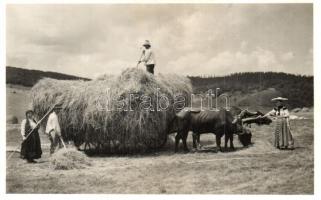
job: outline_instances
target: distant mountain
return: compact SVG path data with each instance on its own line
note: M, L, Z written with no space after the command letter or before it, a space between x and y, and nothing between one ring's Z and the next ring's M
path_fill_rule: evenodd
M281 96L288 98L289 107L304 107L302 106L310 107L314 105L314 84L313 76L306 76L272 72L246 72L244 73L237 73L226 76L218 77L202 77L194 76L188 77L191 79L195 93L203 93L211 89L215 92L216 88L221 88L217 91L221 94L226 93L231 97L231 101L234 105L251 106L255 105L266 106L272 106L270 99L274 97Z
M79 77L55 72L50 72L37 70L33 70L14 67L8 66L6 68L6 83L8 84L12 84L21 85L29 87L33 86L39 80L46 77L55 79L64 80L89 80L91 79Z

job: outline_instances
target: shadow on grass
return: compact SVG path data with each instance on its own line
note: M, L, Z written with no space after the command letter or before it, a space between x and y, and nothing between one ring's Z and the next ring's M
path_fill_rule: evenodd
M125 154L117 153L108 153L86 152L87 156L95 158L96 157L129 157L133 158L138 157L151 157L164 156L168 156L184 154L205 153L216 153L220 152L218 148L210 142L205 142L202 144L210 144L202 146L202 149L198 149L192 148L192 142L187 142L188 148L189 146L189 151L184 151L183 149L183 145L181 144L179 145L178 150L177 152L173 151L175 150L175 144L171 141L170 141L163 147L159 149L151 149L140 152L124 153ZM234 149L230 149L229 146L226 150L223 146L222 148L222 153L232 153L244 150L245 149L251 148L253 144L246 147L235 147Z

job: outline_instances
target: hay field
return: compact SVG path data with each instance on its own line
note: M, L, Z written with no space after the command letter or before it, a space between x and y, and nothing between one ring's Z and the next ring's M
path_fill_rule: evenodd
M84 169L64 170L50 170L49 153L49 139L41 135L42 146L44 154L37 164L27 164L15 154L7 163L6 193L126 193L135 194L139 193L156 194L238 194L313 194L313 178L314 174L313 153L313 112L303 114L310 119L291 121L296 149L292 151L278 151L272 147L272 140L273 124L270 126L252 127L254 146L244 149L235 138L236 151L223 153L212 151L200 153L183 153L173 154L174 146L171 139L162 151L141 155L131 156L89 157L93 165ZM9 101L7 107L17 107L7 110L7 115L22 116L26 106L26 102L16 102L24 101L25 97L19 98L19 94L14 92L15 98L10 97L11 93L7 91L7 98L15 99L15 101ZM20 143L20 125L7 125L7 149L11 149ZM216 142L212 134L201 136L201 142L206 145L212 145ZM191 148L191 135L189 135L188 144ZM27 91L20 93L26 95Z
M16 85L8 84L6 88L6 102L8 102L7 106L6 107L7 116L13 115L17 117L18 118L18 122L21 123L22 119L26 116L25 115L23 111L21 113L21 109L27 108L29 103L30 103L30 98L29 94L30 92L30 88Z

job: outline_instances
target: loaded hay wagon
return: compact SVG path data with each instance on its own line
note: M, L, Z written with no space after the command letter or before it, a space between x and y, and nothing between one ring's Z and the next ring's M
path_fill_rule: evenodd
M154 76L140 69L131 68L124 70L119 76L103 76L91 81L64 81L45 78L39 81L32 89L32 105L33 109L38 116L41 116L49 110L52 105L57 104L62 104L62 111L58 114L63 136L64 140L73 141L76 147L84 146L85 151L97 151L107 153L127 153L140 152L161 147L166 142L169 124L177 112L190 103L190 97L192 90L191 82L188 78L172 74L165 75L159 74Z

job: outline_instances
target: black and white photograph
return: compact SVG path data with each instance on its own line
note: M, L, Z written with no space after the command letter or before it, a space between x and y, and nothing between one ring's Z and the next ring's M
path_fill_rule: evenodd
M190 2L182 3L58 3L12 3L8 2L4 6L5 59L3 89L5 97L4 125L2 129L4 157L2 163L4 170L5 194L144 194L169 195L174 194L205 195L315 195L315 137L314 122L315 116L314 55L314 3L217 3L213 2L203 3Z

